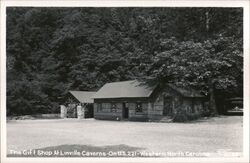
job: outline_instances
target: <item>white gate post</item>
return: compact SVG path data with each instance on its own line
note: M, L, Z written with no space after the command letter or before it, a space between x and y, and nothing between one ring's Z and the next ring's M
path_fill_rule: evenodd
M60 110L61 112L60 117L62 118L66 118L67 110L67 109L64 105L60 105Z
M77 115L78 119L84 119L85 117L85 111L84 113L85 109L85 108L80 105L78 105L77 108Z

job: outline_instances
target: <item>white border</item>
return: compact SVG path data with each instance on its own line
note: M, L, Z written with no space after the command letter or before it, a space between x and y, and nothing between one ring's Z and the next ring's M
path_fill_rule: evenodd
M52 162L56 161L61 162L126 162L236 162L238 163L243 162L245 163L249 161L249 92L249 42L249 28L250 30L249 21L249 5L250 1L246 0L220 0L214 1L207 0L203 1L199 0L176 0L178 1L170 0L158 0L152 1L148 0L140 1L139 0L135 1L113 0L113 1L104 0L78 1L66 1L68 0L60 1L53 0L51 1L16 1L8 0L10 1L3 0L5 1L1 1L1 35L0 33L1 40L1 56L0 60L1 66L1 73L0 71L1 79L1 104L1 157L1 162L33 162ZM243 158L172 158L6 158L6 146L7 148L6 136L6 69L6 7L12 7L10 6L43 7L243 7L244 9L244 109L243 128L244 132L243 137Z
M249 1L247 0L137 0L133 1L131 0L53 0L49 1L47 0L3 0L2 2L3 6L23 6L50 7L243 7L248 5L249 7Z

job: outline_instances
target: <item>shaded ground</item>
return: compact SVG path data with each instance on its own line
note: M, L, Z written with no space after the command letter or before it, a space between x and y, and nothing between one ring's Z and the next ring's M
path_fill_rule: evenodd
M133 122L105 121L90 119L83 120L73 119L35 120L18 120L8 121L7 126L7 142L8 156L22 156L24 150L35 149L28 155L26 150L25 157L29 156L50 157L49 152L62 152L58 155L52 154L53 157L100 157L103 155L90 156L86 155L87 152L101 152L107 154L103 157L107 157L108 152L113 152L110 156L117 156L121 157L136 153L136 157L145 156L140 152L167 153L168 157L179 153L181 154L176 156L182 156L182 153L205 153L201 156L220 156L228 152L242 152L242 146L243 128L242 126L243 116L223 116L213 118L205 119L188 123L161 123L139 122ZM46 151L49 153L39 155L38 151ZM120 152L120 155L112 154ZM242 155L237 153L234 156ZM20 155L19 151L22 151ZM165 156L164 154L159 156Z

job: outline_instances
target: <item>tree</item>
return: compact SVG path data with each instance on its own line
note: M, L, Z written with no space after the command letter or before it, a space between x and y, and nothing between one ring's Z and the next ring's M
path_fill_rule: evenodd
M128 80L147 76L153 83L158 82L163 83L170 82L178 84L188 84L208 94L208 85L213 85L215 92L233 92L241 95L242 89L242 51L242 8L236 8L108 8L31 8L9 7L7 12L7 109L9 114L15 114L43 112L59 112L60 99L70 90L84 90L95 91L108 82Z
M154 58L154 62L150 64L147 72L151 78L149 81L159 84L164 83L173 83L180 86L190 86L199 90L205 94L210 96L209 100L210 102L210 110L212 114L218 114L215 103L215 90L220 89L226 91L239 86L242 86L241 79L243 75L243 71L242 67L243 63L242 51L238 48L240 47L239 42L232 38L221 37L216 40L209 40L202 43L196 43L192 41L185 41L179 42L174 38L162 40L162 47L163 51L157 54Z

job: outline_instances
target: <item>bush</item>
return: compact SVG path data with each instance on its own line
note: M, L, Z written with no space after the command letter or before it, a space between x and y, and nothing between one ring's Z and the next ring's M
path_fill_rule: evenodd
M184 122L188 121L188 117L185 111L178 111L173 117L173 122Z
M189 121L194 120L195 120L201 117L201 115L197 114L187 114L188 120L191 120Z
M205 111L201 113L201 116L204 117L208 117L212 114L208 111Z
M188 121L195 120L201 117L201 115L199 114L194 114L196 113L191 114L186 112L186 111L181 110L177 112L173 117L173 122L184 122Z

